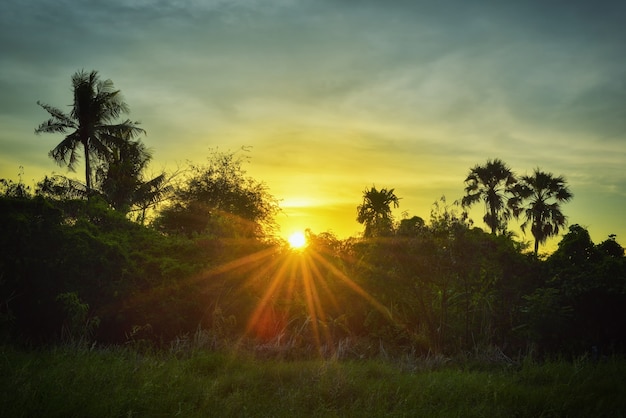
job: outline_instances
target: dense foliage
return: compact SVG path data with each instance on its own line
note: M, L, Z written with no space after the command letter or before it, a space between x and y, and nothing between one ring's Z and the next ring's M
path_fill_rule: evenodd
M623 308L626 304L626 266L622 248L613 237L595 246L585 229L574 224L561 242L557 251L545 260L535 257L506 235L494 235L472 227L465 218L446 206L435 207L429 225L418 219L406 220L393 236L339 240L329 233L309 234L309 247L297 253L278 243L255 238L216 237L214 231L192 235L163 234L150 227L131 222L97 198L85 200L54 200L39 196L5 196L0 199L2 218L0 240L0 319L4 337L34 345L61 340L160 345L203 329L209 333L212 347L242 343L294 356L341 353L359 356L411 353L460 353L495 345L511 356L532 349L545 353L608 353L624 350Z
M203 234L218 237L243 237L248 238L265 236L274 226L274 216L278 210L278 203L269 193L265 185L246 175L243 165L245 158L238 153L214 151L210 156L207 165L190 164L187 171L183 175L183 180L174 185L168 204L161 210L155 223L157 229L170 234L182 234L188 236Z
M110 80L100 81L98 73L78 71L72 79L74 101L70 113L39 103L52 116L35 131L68 134L50 154L56 161L75 168L81 147L85 158L85 184L61 176L45 177L33 193L25 185L0 178L0 331L6 339L34 345L56 342L126 343L141 347L166 344L206 331L209 346L247 346L287 356L309 355L366 357L383 354L457 354L492 346L510 355L536 350L542 353L591 353L595 356L625 350L626 263L623 249L612 236L596 246L582 226L572 225L554 254L544 260L537 256L539 245L565 228L567 219L559 206L573 197L564 178L536 169L532 175L518 177L498 158L472 168L467 177L462 209L484 200L486 213L484 219L492 234L473 227L467 215L442 201L435 204L428 224L418 216L396 223L391 211L400 201L393 188L366 188L356 218L364 227L363 237L339 240L330 233L308 233L308 248L294 252L273 236L278 203L263 184L246 175L240 153L214 151L206 165L191 164L177 176L148 178L143 175L152 155L136 137L144 131L133 121L114 122L129 110ZM507 221L520 215L536 241L532 255L507 232ZM147 211L166 201L145 227ZM132 208L140 215L128 216Z

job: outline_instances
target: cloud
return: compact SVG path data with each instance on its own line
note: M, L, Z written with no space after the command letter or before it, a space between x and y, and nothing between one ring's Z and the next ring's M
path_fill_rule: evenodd
M539 167L568 177L577 188L595 184L619 194L624 192L623 160L625 151L626 125L626 27L622 24L626 3L615 1L452 1L298 0L88 1L6 0L0 3L0 146L3 156L37 165L42 170L57 169L46 153L61 137L36 138L32 131L48 115L34 103L38 100L62 107L71 102L70 77L77 69L95 69L121 89L132 110L131 118L141 121L148 134L144 141L155 150L156 164L205 158L209 148L236 149L243 145L253 145L253 174L268 182L279 197L304 191L345 204L373 182L383 187L397 187L407 210L433 201L442 194L460 194L468 167L498 156L520 173ZM26 160L32 151L40 157Z

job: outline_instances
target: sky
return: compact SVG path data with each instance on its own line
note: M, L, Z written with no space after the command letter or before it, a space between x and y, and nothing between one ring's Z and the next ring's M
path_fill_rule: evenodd
M205 163L212 149L233 150L250 147L247 175L265 183L284 211L277 218L283 234L308 227L315 233L329 231L341 238L360 235L364 227L356 222L356 210L367 187L392 188L401 199L395 217L420 216L428 221L433 203L444 195L450 204L463 196L464 181L471 167L499 157L519 175L530 174L536 168L565 177L575 198L561 208L571 224L586 226L596 244L615 233L620 244L626 245L626 38L626 1L444 0L436 1L314 0L75 0L3 0L0 4L0 178L35 182L52 173L69 174L47 155L63 136L33 133L35 128L49 117L36 101L68 109L72 100L71 75L79 70L97 70L103 79L111 79L131 108L130 118L139 121L148 134L142 140L153 152L152 170L172 171L190 162ZM479 205L470 212L476 226L483 226L484 206Z

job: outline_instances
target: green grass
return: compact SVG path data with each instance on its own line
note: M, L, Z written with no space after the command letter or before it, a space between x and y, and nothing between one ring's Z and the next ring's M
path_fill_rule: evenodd
M19 351L3 345L0 349L0 410L2 416L13 417L212 417L366 417L615 417L626 416L626 360L611 359L595 364L588 362L550 362L539 364L528 362L517 368L494 367L475 370L458 364L434 368L414 368L412 372L391 362L371 360L355 361L289 361L259 360L247 355L196 351L186 356L141 355L129 350L115 348L100 350L61 348L32 352Z

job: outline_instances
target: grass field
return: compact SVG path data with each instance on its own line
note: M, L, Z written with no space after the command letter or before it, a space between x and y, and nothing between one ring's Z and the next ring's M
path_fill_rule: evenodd
M323 360L292 361L260 360L247 355L196 351L184 355L140 354L129 349L113 348L106 349L62 348L25 352L4 345L0 349L0 415L10 417L356 417L626 417L626 360L608 359L595 363L585 360L571 362L559 361L539 363L528 361L518 365L481 366L475 363L449 362L445 364L417 358L410 361L366 360L335 361Z

